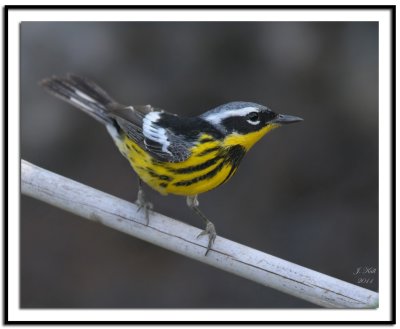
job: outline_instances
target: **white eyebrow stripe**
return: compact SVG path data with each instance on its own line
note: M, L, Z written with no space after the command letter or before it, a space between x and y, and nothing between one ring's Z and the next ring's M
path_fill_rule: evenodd
M221 121L227 118L237 116L244 116L251 112L258 112L258 108L254 107L247 107L239 109L234 109L222 112L216 113L210 113L202 118L213 124L220 124Z

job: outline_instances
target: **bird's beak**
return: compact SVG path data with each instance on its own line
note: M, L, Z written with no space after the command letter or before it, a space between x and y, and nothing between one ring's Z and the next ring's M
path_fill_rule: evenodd
M303 121L303 119L302 118L290 115L278 114L274 119L269 122L269 123L282 124L280 125L287 124Z

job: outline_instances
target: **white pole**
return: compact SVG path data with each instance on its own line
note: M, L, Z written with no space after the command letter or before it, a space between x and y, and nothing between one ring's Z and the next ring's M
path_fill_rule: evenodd
M22 193L85 218L99 223L167 249L261 284L324 307L335 308L378 308L378 293L363 288L289 262L218 236L210 252L205 256L208 239L206 236L196 239L201 230L189 225L155 212L151 212L148 227L142 212L137 212L136 205L79 183L36 166L22 159L21 168L21 189Z

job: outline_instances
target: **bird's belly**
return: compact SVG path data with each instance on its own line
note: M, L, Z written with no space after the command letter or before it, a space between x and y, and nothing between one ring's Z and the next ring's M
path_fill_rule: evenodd
M167 187L165 192L178 195L194 195L203 193L213 189L225 182L226 182L233 172L233 170L231 166L221 162L221 165L218 165L206 171L197 172L190 175L180 176L176 176L174 180Z
M200 157L195 153L185 161L177 163L168 163L155 161L151 156L137 145L130 141L127 148L120 150L124 154L139 177L148 185L162 194L173 194L186 196L200 194L208 191L220 185L228 180L236 170L237 167L216 152Z

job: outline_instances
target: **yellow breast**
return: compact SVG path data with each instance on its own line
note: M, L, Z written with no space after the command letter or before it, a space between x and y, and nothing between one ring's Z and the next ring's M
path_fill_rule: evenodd
M213 140L210 136L204 135L199 141L197 145L192 148L191 156L186 161L175 163L169 163L156 161L151 155L141 148L134 142L126 136L121 145L118 145L121 152L124 153L133 168L142 180L154 189L163 194L190 195L194 195L206 192L218 186L226 181L233 175L237 168L238 163L234 161L230 161L228 149L222 146L220 141ZM243 154L236 150L237 156L242 158Z
M225 146L230 146L239 145L243 146L246 150L248 150L258 141L266 134L280 125L277 124L270 124L257 131L246 134L236 134L234 133L227 136L223 142Z

